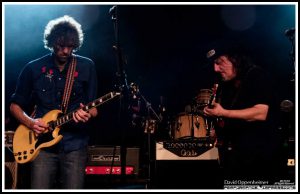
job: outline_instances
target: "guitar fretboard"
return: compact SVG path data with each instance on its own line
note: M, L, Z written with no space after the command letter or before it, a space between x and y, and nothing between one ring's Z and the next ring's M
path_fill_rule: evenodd
M111 92L107 94L85 105L82 109L85 111L87 111L102 104L119 95L121 94L118 92ZM62 116L58 118L56 119L58 120L48 122L48 124L50 127L50 129L51 131L55 129L56 127L61 126L72 120L73 120L73 113L80 109L78 109L74 111Z

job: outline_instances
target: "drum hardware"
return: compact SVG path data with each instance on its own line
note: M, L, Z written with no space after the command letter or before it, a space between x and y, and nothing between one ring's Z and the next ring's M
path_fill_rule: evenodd
M193 139L195 135L194 134L194 115L193 117L194 113L194 106L192 106L191 114L192 116L191 124L192 122L191 129L191 138Z
M197 129L199 130L200 126L199 120L197 116L196 118L196 122L194 123Z
M155 130L156 132L158 125L158 121L156 120L151 119L147 119L145 122L145 128L144 133L149 133L153 134Z
M182 125L182 121L181 123L180 118L177 122L176 130L179 131Z
M208 119L205 119L206 127L206 132L207 132L206 136L210 136L210 128L213 126L209 125L211 126L208 125L213 123L208 123Z

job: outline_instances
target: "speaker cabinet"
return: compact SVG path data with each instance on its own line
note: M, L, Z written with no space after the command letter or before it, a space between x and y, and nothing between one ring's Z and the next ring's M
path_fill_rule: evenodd
M5 188L8 189L15 189L17 188L18 170L18 166L17 162L15 162L12 151L12 148L7 146L5 148Z

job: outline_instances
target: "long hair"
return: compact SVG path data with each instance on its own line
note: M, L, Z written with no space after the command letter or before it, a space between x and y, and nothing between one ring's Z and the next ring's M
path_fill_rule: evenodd
M251 67L255 66L254 62L252 58L243 47L239 46L235 46L228 50L228 51L226 54L228 58L232 63L236 72L236 78L239 79L245 76L245 75Z
M44 32L44 40L43 40L45 48L51 50L49 51L53 51L53 47L57 44L62 43L70 44L74 47L73 51L77 51L82 46L83 42L83 37L84 37L82 29L80 24L73 18L67 15L64 16L50 21L49 22L46 26Z

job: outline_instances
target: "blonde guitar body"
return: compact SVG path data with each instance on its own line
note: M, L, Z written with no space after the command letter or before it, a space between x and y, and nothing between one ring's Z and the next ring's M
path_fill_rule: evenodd
M16 129L13 140L13 151L14 157L17 163L26 163L32 161L36 158L40 151L40 149L52 146L58 143L63 137L60 133L59 135L60 127L73 119L73 115L76 110L67 114L60 116L63 112L59 110L52 110L43 116L42 120L49 125L48 130L43 133L38 135L33 131L22 124ZM87 111L104 103L114 98L115 97L120 95L120 92L111 92L89 103L82 108L82 110Z
M40 141L39 137L35 132L23 125L20 125L16 130L14 135L13 144L13 151L16 162L21 163L26 163L34 160L39 153L41 148L52 146L56 144L61 140L63 136L59 134L60 127L56 127L53 131L47 138L49 141L44 142ZM47 123L51 121L55 121L61 112L60 110L53 110L49 112L41 119L46 123ZM42 136L50 131L46 131L45 133L40 136Z

